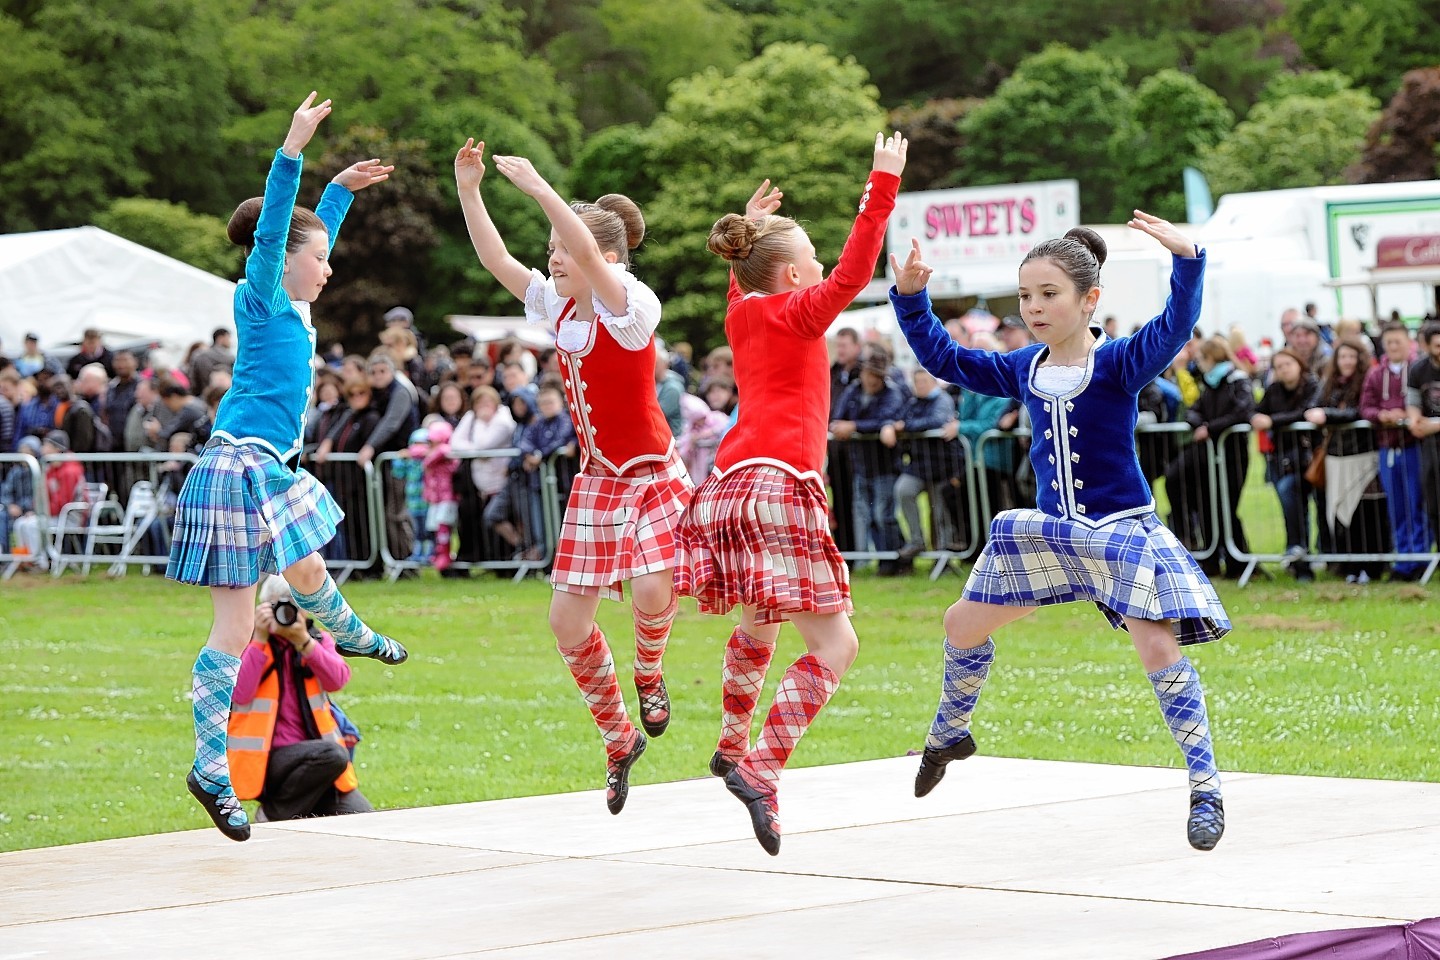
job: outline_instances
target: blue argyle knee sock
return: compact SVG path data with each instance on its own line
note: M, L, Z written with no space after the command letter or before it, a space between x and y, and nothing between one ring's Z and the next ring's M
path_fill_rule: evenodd
M1220 794L1220 777L1214 758L1206 705L1199 677L1188 658L1182 657L1177 663L1147 675L1152 683L1164 717L1187 765L1191 791Z
M332 577L327 573L321 587L313 593L307 594L290 585L295 604L308 613L332 634L338 651L347 656L370 656L392 664L403 662L407 656L405 648L397 642L374 631L363 622L344 599Z
M234 797L230 779L227 752L227 733L234 687L241 660L207 645L199 652L192 671L193 714L196 743L194 769L203 789L213 795ZM237 827L246 824L246 817L237 800L227 812L228 822Z
M983 645L969 649L957 649L944 642L945 659L942 692L936 716L925 745L933 749L941 749L959 742L968 731L972 714L994 658L994 643L989 637Z

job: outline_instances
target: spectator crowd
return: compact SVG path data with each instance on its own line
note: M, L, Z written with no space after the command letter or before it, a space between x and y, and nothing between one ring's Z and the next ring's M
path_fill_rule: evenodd
M1285 523L1285 567L1299 580L1313 579L1312 553L1429 555L1440 532L1440 324L1427 317L1415 336L1396 317L1372 333L1352 319L1323 324L1311 304L1281 315L1276 338L1251 347L1239 332L1193 338L1167 371L1138 397L1142 425L1178 424L1144 431L1137 438L1142 466L1161 498L1162 517L1212 575L1239 575L1250 547L1238 505L1252 466L1262 468ZM513 340L428 346L407 308L395 307L373 350L353 355L336 343L318 357L304 462L334 493L348 517L325 557L360 574L381 572L370 514L368 472L378 470L386 545L394 560L432 564L446 576L468 576L470 565L490 560L543 566L548 556L546 497L563 502L576 466L576 444L555 349ZM832 338L830 485L834 533L842 552L886 577L907 573L925 551L967 552L983 541L985 515L1035 501L1021 406L939 382L923 370L901 372L887 340L841 327ZM0 452L152 454L161 521L150 537L151 550L164 553L166 524L192 458L205 444L236 359L230 331L221 328L172 366L159 351L110 350L94 329L65 361L46 355L32 333L14 358L0 349ZM720 346L696 363L689 345L656 343L655 388L684 462L697 482L709 471L739 402L730 350ZM42 565L32 476L23 465L0 468L0 545L31 554ZM48 460L44 482L52 516L98 479L123 502L144 464L80 464ZM1022 320L973 312L945 323L954 341L979 349L1009 352L1032 342ZM1420 558L1388 564L1362 558L1337 565L1346 580L1416 579L1427 566ZM1113 316L1103 322L1107 336L1122 336ZM1223 470L1228 500L1212 488Z

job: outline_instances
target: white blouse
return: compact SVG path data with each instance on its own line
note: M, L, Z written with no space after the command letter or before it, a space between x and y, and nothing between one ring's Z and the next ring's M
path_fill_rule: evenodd
M619 315L612 313L592 292L592 306L597 319L605 325L613 337L627 350L638 351L647 348L660 321L661 307L657 296L648 286L633 275L624 264L612 264L612 268L620 273L627 297L627 312ZM526 291L524 302L527 322L543 325L556 336L558 346L569 353L583 349L590 339L589 323L573 319L560 322L560 315L567 301L556 293L553 281L536 269L531 269L531 282Z

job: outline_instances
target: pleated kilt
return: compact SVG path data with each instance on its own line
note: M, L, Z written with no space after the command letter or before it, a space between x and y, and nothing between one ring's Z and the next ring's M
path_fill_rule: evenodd
M183 583L234 588L255 585L266 573L278 573L331 541L344 514L324 486L302 468L292 472L264 448L211 439L187 477L178 499L167 577Z
M852 612L848 570L830 533L826 493L817 479L802 480L774 466L745 466L723 476L713 473L699 486L680 526L680 561L676 573L676 592L694 597L702 613L724 614L738 604L757 608L758 623L779 623L798 612L823 614Z
M1123 617L1173 621L1178 642L1183 645L1217 640L1231 630L1231 623L1211 583L1171 531L1153 513L1145 517L1122 519L1097 530L1029 508L998 513L990 525L990 537L962 592L964 600L1015 606L1036 606L1078 601L1094 601L1115 629L1123 626Z
M675 567L677 550L676 530L694 489L682 460L674 452L665 463L643 466L619 477L584 473L576 474L565 510L551 574L552 585L559 590L622 601L624 580Z

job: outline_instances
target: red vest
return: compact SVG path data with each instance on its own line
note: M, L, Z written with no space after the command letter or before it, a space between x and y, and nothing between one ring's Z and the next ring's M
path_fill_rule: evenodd
M598 319L591 321L588 343L575 353L557 347L564 375L564 388L582 454L581 469L586 473L620 475L641 464L666 462L672 454L675 440L658 402L655 375L655 356L653 335L645 349L634 351L623 348ZM560 322L574 320L575 304L572 298L562 310Z

